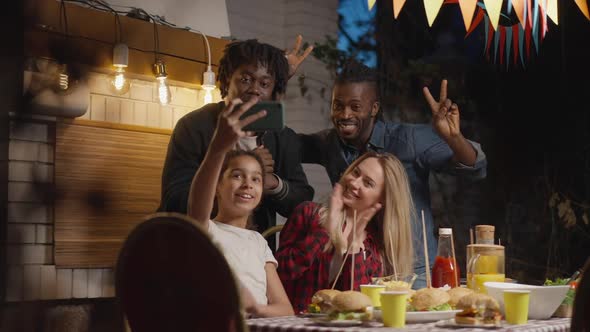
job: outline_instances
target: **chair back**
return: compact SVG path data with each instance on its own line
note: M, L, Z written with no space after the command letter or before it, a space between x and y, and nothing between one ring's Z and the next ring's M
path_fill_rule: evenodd
M115 273L116 296L119 300L132 332L191 331L244 331L244 324L240 311L240 306L237 286L230 269L224 257L207 235L196 222L186 216L173 213L158 213L149 216L130 233L120 252Z
M580 332L590 332L590 256L586 261L582 270L581 279L577 286L571 323L571 331Z

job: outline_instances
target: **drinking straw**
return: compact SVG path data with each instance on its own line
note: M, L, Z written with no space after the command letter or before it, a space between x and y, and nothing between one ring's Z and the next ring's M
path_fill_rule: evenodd
M394 277L395 281L398 281L398 277L396 265L396 259L394 253L393 245L391 236L389 236L389 242L391 249L392 264L393 264Z
M425 261L426 267L426 279L427 287L431 289L431 281L430 270L428 253L427 242L426 232L425 227L425 223L424 210L421 210L422 222L423 230L422 228L423 234L424 254Z
M474 239L473 228L470 228L469 231L470 240L470 244L474 244Z
M351 257L351 284L350 291L354 290L354 282L355 258L354 260L355 256L354 250L351 251L353 251ZM353 215L353 226L352 230L353 234L352 240L350 248L352 248L352 244L356 243L355 242L356 234L357 214L357 210L355 208Z
M454 245L454 240L453 233L451 233L451 250L454 267L454 275L455 283L456 287L460 287L459 281L458 280L459 276L457 274L457 264Z

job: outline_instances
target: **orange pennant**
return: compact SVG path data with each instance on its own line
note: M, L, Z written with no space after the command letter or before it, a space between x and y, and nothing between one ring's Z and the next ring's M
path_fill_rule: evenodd
M588 20L590 20L590 16L587 0L575 0L575 2L579 8Z
M501 9L502 5L502 0L484 0L484 4L491 23L495 31L497 29Z
M547 12L547 16L552 19L552 20L557 26L558 22L558 5L557 0L547 0L547 6L546 10Z
M406 1L407 0L393 0L393 6L394 14L394 18L397 19L402 8Z
M524 17L525 9L525 1L528 1L526 0L512 0L512 5L517 16L523 29L524 29L525 25Z
M477 0L462 0L458 2L461 10L466 30L469 30L475 9L477 4Z
M424 0L424 4L427 18L429 26L431 27L444 1L445 0Z

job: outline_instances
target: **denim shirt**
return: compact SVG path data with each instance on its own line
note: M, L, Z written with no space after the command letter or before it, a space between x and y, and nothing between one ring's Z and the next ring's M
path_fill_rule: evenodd
M467 177L473 179L483 179L486 175L487 160L480 144L467 140L475 149L477 156L474 166L467 166L453 161L453 152L444 140L437 135L430 124L407 124L377 121L374 126L373 131L364 152L341 141L338 136L335 129L328 129L312 135L299 134L302 144L302 162L320 164L325 167L332 184L336 183L348 165L362 153L369 150L381 153L388 152L397 157L403 164L409 179L411 192L417 217L412 222L413 240L415 255L415 274L424 274L425 268L422 234L421 211L424 211L428 248L428 255L432 267L437 249L437 241L435 237L430 198L429 175L431 171Z

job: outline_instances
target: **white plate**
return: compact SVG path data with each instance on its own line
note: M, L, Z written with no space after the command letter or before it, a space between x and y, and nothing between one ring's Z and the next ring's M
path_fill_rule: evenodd
M418 323L436 321L440 320L444 320L454 318L456 313L462 310L449 310L447 311L410 311L406 312L406 323Z
M323 317L319 317L315 318L311 318L312 322L318 325L332 327L343 327L358 326L363 324L363 322L359 320L330 320Z
M501 328L503 324L484 324L478 325L468 324L464 324L456 323L455 319L453 318L451 319L438 321L435 325L435 326L440 327L446 327L467 328L477 328L494 329Z

